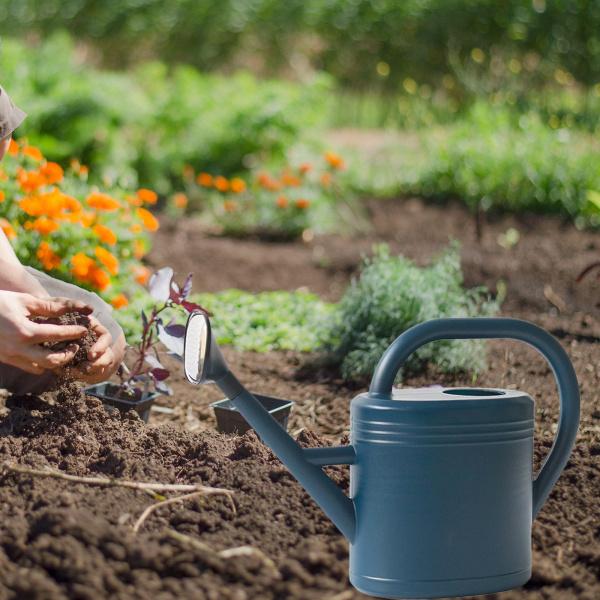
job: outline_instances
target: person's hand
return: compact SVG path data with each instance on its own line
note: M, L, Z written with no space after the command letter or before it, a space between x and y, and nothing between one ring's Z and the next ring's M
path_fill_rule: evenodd
M82 302L66 298L38 298L32 295L8 291L0 291L0 361L30 373L39 375L48 370L56 370L68 364L73 358L78 349L77 343L73 343L59 351L41 347L40 344L47 343L51 344L67 341L75 342L86 334L87 330L85 326L42 323L36 323L31 320L36 317L57 317L74 311L88 316L94 309Z
M111 334L95 317L90 317L90 328L95 333L97 338L95 344L88 350L88 360L80 364L75 368L71 369L71 376L88 384L94 384L107 380L118 368L124 358L126 343L122 333L117 341L113 341Z

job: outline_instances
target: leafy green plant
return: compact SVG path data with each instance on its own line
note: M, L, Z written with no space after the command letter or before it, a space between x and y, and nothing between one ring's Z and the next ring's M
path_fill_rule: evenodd
M335 305L324 302L315 295L303 292L287 292L283 291L265 292L255 294L235 289L214 293L192 294L189 300L202 306L215 315L212 321L219 343L232 345L239 349L260 352L275 350L290 350L304 352L312 352L322 346L325 333L324 324L334 315ZM146 294L139 296L127 307L114 314L124 329L127 339L138 339L141 332L139 317L140 311L151 309L152 301ZM166 310L164 320L175 319L181 323L181 315L174 311Z
M452 126L439 127L413 134L406 142L406 148L399 143L359 162L349 160L347 185L358 194L388 197L413 194L444 203L451 199L465 202L474 215L481 216L487 211L518 213L529 212L561 215L581 226L600 226L600 202L597 195L600 188L600 147L590 134L574 129L554 128L544 124L536 113L520 114L483 101L475 104L472 110Z
M458 246L451 247L428 267L420 268L404 257L391 255L387 246L378 246L372 258L365 259L359 278L354 280L339 303L336 318L329 326L327 347L335 362L340 365L343 376L350 379L365 379L371 375L383 352L396 337L411 326L430 319L442 317L461 317L494 314L498 307L489 297L484 288L463 289ZM447 372L464 370L479 371L486 364L481 341L442 341L425 346L413 355L406 368L414 369L428 362Z
M329 82L326 76L317 76L301 85L283 81L260 81L250 74L242 72L224 76L202 74L192 67L181 66L170 69L160 62L145 63L128 73L100 70L80 61L73 42L68 36L56 34L34 47L13 39L3 39L0 48L0 67L3 85L29 116L17 133L39 147L49 159L65 165L73 156L88 166L94 183L148 186L162 194L170 192L174 182L180 182L184 165L216 171L229 175L244 171L258 159L283 157L285 151L308 127L319 121Z

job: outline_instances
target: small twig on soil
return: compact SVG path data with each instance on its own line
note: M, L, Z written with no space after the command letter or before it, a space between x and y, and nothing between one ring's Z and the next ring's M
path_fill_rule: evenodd
M237 511L231 495L233 493L228 490L217 488L210 488L210 491L205 490L200 490L187 494L176 497L163 500L149 506L145 509L133 526L134 533L137 533L142 525L152 512L164 506L184 501L192 498L209 495L226 495L230 502L234 513Z
M3 463L2 469L10 472L34 476L55 478L88 485L112 487L118 487L155 492L177 491L182 492L201 492L205 494L222 494L231 497L233 492L229 490L194 484L174 484L151 482L139 482L101 477L88 477L76 476L61 472L47 469L36 469L17 464Z
M259 549L251 546L241 546L223 550L218 552L203 542L187 535L182 534L174 530L170 529L165 533L173 539L181 543L189 546L200 551L216 555L226 560L242 556L256 556L271 573L275 578L280 579L281 575L274 561Z

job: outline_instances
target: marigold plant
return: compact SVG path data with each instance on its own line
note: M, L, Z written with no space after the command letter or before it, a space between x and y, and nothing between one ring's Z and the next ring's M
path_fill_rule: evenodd
M337 174L346 167L342 156L330 151L314 162L303 162L297 165L287 164L276 173L257 168L246 180L239 177L227 178L222 175L203 172L195 174L189 165L185 168L184 179L187 183L186 193L174 194L169 205L169 212L176 215L188 210L200 210L210 225L217 226L222 233L232 235L263 235L267 237L294 238L312 230L326 230L338 228L343 218L343 211L339 210L342 198L342 193Z
M19 259L25 264L41 269L53 276L99 293L117 308L125 307L136 286L146 284L148 274L140 261L149 248L149 233L158 230L158 219L143 205L154 205L157 201L156 193L148 189L141 189L133 193L118 189L100 190L87 184L88 170L77 161L72 161L66 173L59 164L46 160L40 150L24 142L17 143L13 141L6 157L0 168L0 226L11 242Z

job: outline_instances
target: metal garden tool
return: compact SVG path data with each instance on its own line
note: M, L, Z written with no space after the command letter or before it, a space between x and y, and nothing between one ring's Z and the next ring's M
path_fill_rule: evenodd
M187 378L195 384L214 381L347 538L350 544L350 580L355 587L367 594L389 598L426 598L494 593L524 584L531 576L531 524L565 466L575 440L579 419L579 391L575 372L565 351L551 335L529 322L505 318L464 318L432 320L407 330L392 343L377 365L368 393L359 394L351 403L351 442L349 446L302 449L230 372L211 333L210 322L204 314L196 313L189 317L185 341L184 365ZM526 393L511 389L454 388L392 389L396 374L413 351L435 340L501 338L524 341L536 349L549 361L559 386L560 416L556 440L538 476L533 478L534 401ZM323 465L350 464L350 498L345 495L322 470Z

